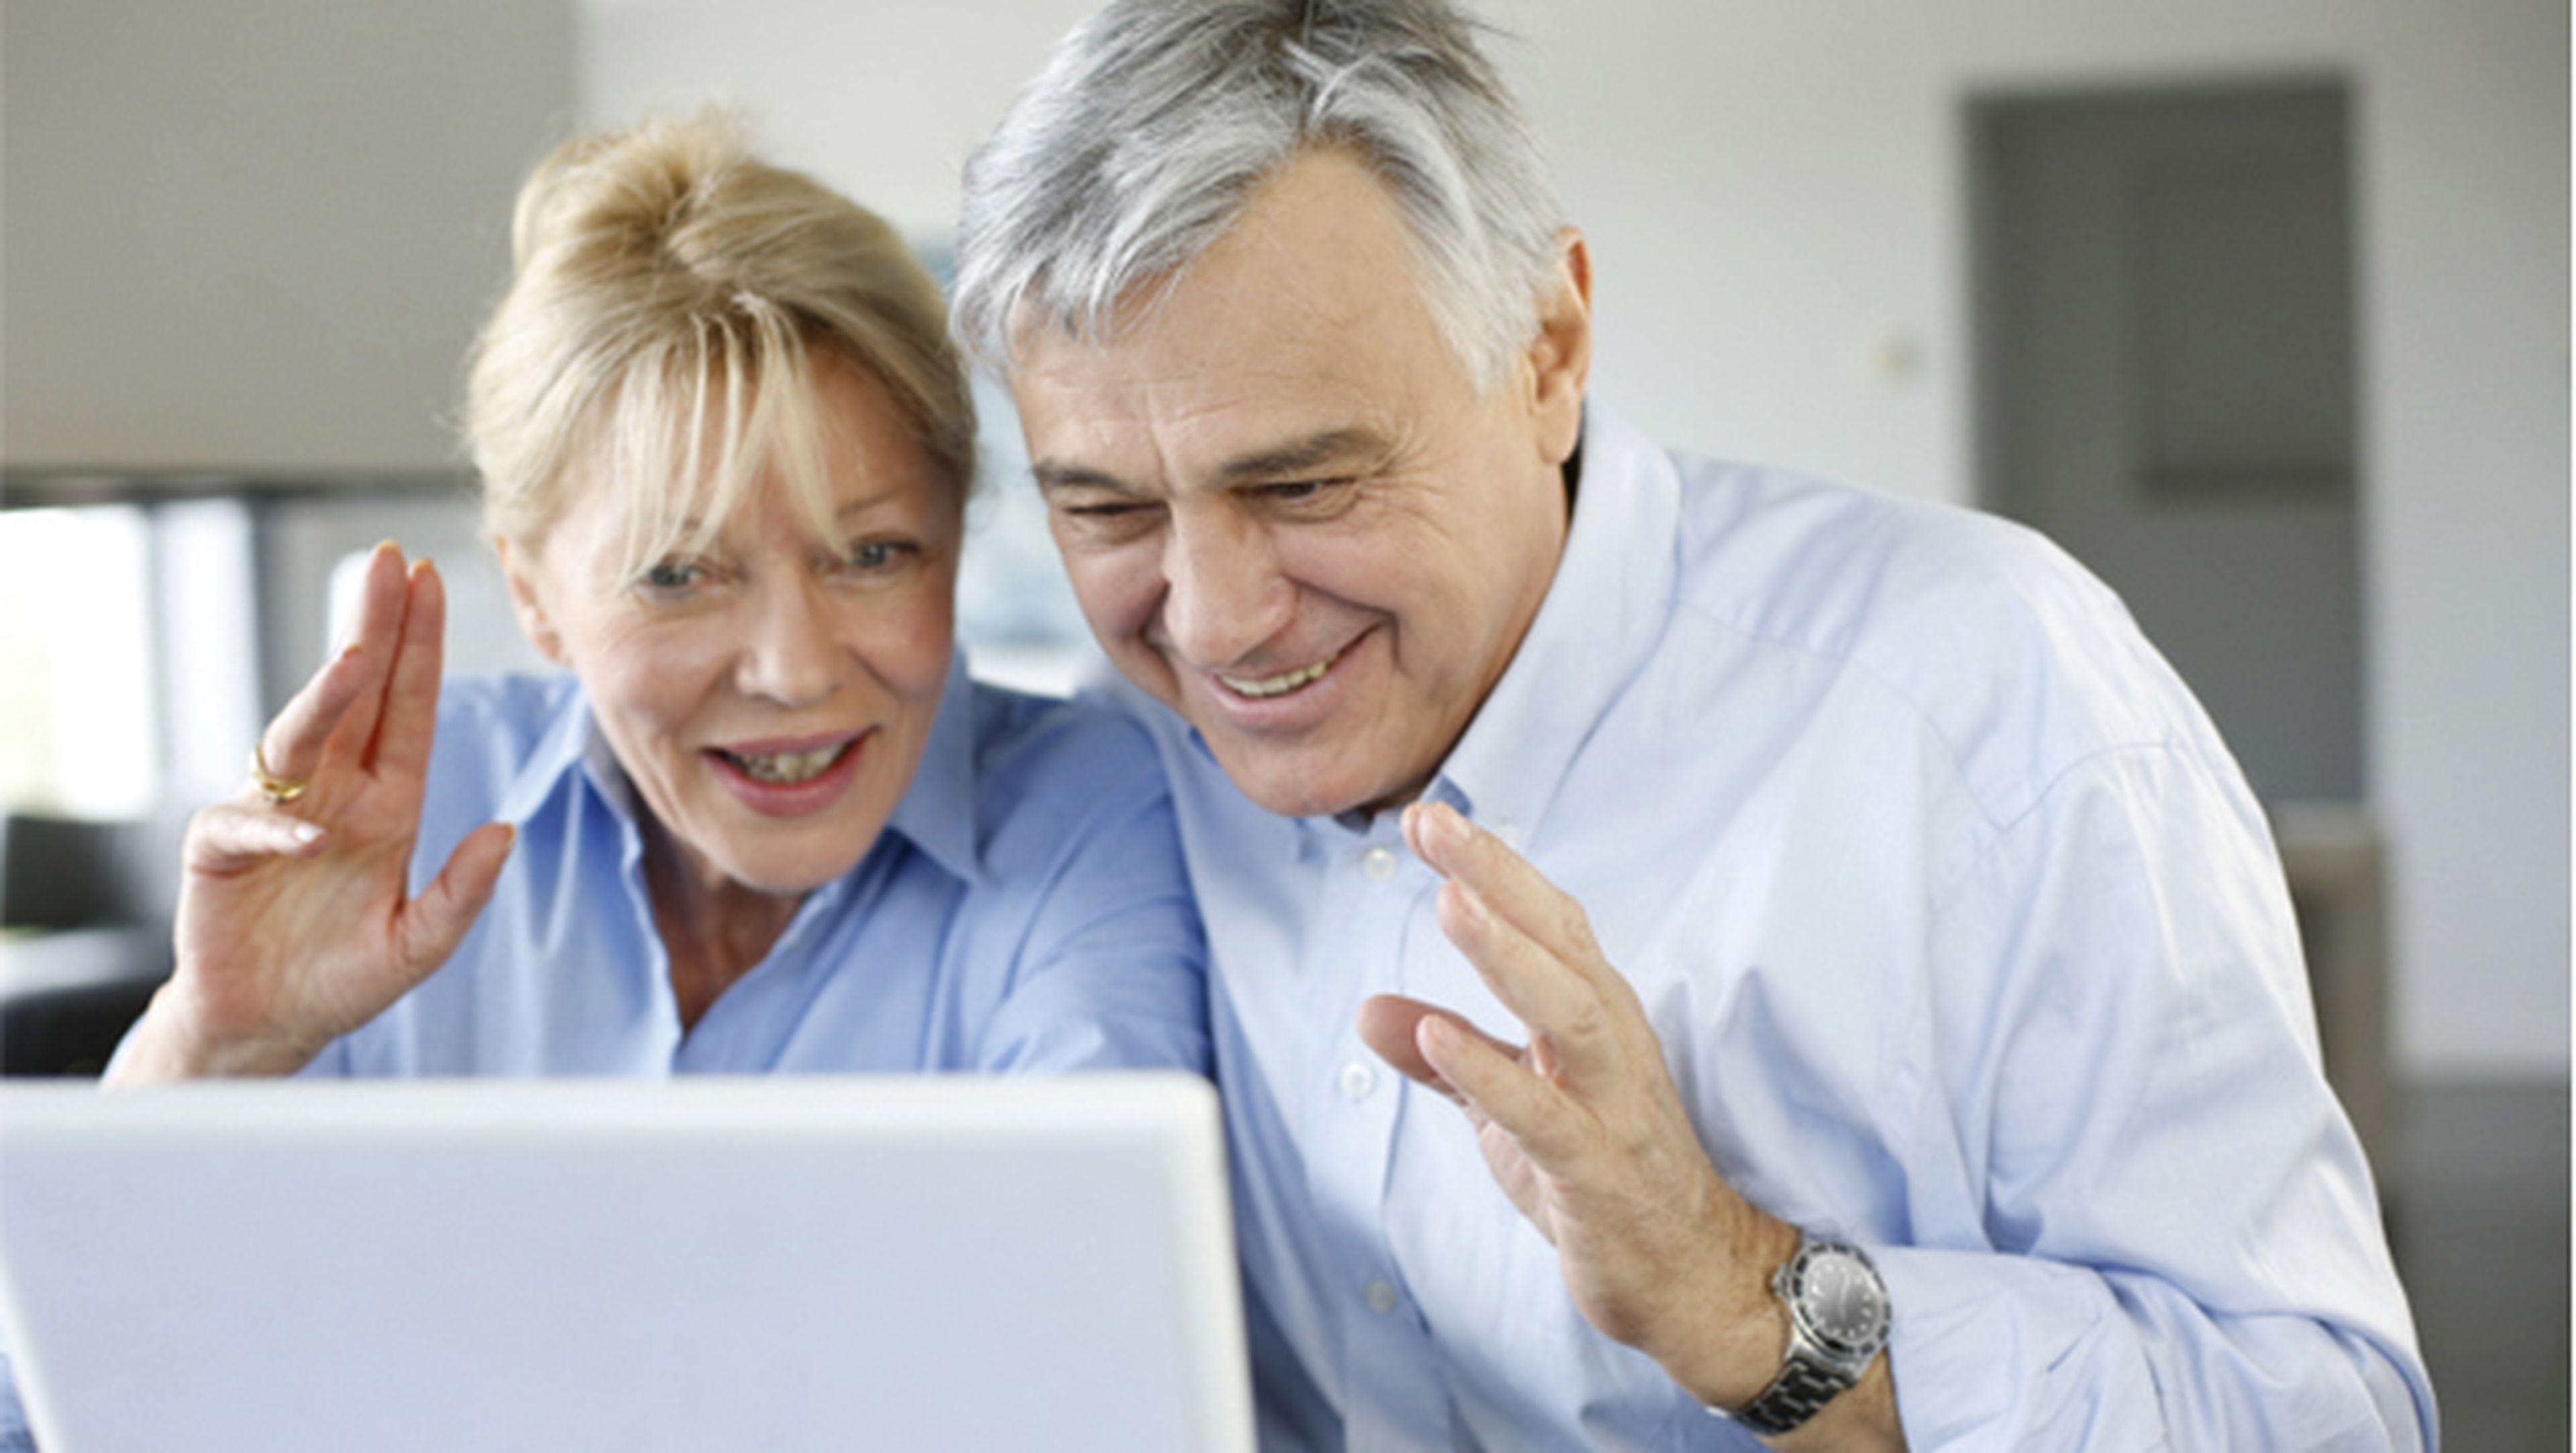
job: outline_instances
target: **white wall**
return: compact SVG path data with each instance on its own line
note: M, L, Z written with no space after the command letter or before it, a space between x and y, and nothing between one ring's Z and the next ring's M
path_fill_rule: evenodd
M1062 34L1097 6L1097 0L964 0L935 4L824 0L577 0L577 104L585 125L622 125L649 109L684 108L708 100L740 103L751 113L773 159L806 169L862 201L919 242L946 243L954 228L961 166Z
M2290 73L2343 75L2357 96L2362 234L2369 797L2391 836L2399 1056L2415 1072L2565 1075L2568 1063L2568 14L2555 0L2160 0L2116 5L2043 0L1646 0L1578 7L1541 0L1491 0L1489 15L1523 38L1500 47L1553 158L1564 197L1595 243L1602 337L1598 390L1671 442L1952 500L1971 493L1962 99L1979 90ZM1002 0L966 7L863 6L807 0L585 0L580 45L583 116L618 122L646 103L724 94L756 105L779 152L866 198L918 234L936 235L954 214L955 167L1085 0Z
M457 455L447 428L465 347L506 272L508 207L519 176L570 112L572 23L568 0L416 0L400 4L294 0L11 0L5 6L5 258L0 275L0 410L9 465L279 472L451 468Z

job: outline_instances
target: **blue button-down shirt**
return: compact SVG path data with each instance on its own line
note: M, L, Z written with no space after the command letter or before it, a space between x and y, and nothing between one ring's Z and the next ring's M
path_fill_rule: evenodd
M967 679L954 667L915 778L874 847L851 872L809 894L772 950L684 1032L645 882L637 802L572 677L465 678L445 685L413 878L418 892L465 833L489 819L517 823L518 840L492 900L448 964L372 1022L328 1047L311 1073L372 1076L994 1071L1206 1066L1202 941L1154 756L1134 727L1090 708L1006 692Z
M1497 832L1585 904L1601 944L1635 986L1704 1146L1734 1186L1775 1216L1870 1249L1893 1296L1892 1364L1905 1432L1915 1449L2416 1448L2432 1441L2432 1400L2357 1141L2323 1078L2292 911L2262 816L2206 719L2107 591L2034 535L1983 517L1671 456L1597 409L1588 420L1579 498L1558 573L1521 648L1428 790ZM1241 796L1184 723L1118 681L1094 685L1157 734L1212 945L1210 990L1267 1447L1368 1449L1757 1447L1579 1314L1550 1248L1497 1188L1460 1113L1375 1061L1352 1029L1360 1001L1382 991L1448 1004L1512 1040L1525 1036L1435 923L1436 878L1405 851L1392 813L1371 821L1272 817Z

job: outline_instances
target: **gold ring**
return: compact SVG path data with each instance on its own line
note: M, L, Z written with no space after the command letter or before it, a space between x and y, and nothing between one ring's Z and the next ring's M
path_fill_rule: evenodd
M252 782L271 803L281 805L291 803L305 793L310 784L310 780L290 781L278 778L270 772L264 758L264 742L255 742L251 768Z

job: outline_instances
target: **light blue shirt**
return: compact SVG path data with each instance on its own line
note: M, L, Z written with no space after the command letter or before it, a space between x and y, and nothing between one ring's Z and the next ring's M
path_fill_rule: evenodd
M1132 726L1091 708L1012 693L972 681L955 665L915 778L875 845L852 871L808 895L769 954L684 1031L643 874L644 841L635 797L572 676L463 678L444 685L413 878L419 892L465 834L489 819L516 823L520 834L492 900L447 965L373 1021L328 1047L309 1072L318 1075L621 1075L988 1071L1207 1066L1201 934L1173 834L1169 802L1149 746Z
M2037 536L1989 518L1669 455L1596 408L1588 419L1578 501L1560 569L1520 650L1429 789L1500 834L1585 905L1606 954L1634 984L1713 1163L1751 1202L1803 1228L1863 1244L1884 1272L1894 1309L1891 1355L1904 1430L1914 1449L2416 1448L2433 1442L2433 1403L2358 1142L2324 1080L2291 906L2263 817L2207 719L2106 590ZM1096 686L1156 733L1209 934L1214 1049L1229 1125L1266 1447L1325 1449L1758 1447L1577 1311L1551 1249L1497 1188L1460 1113L1375 1060L1352 1028L1363 997L1398 992L1454 1007L1513 1041L1525 1036L1434 921L1435 876L1406 853L1394 820L1280 819L1239 795L1186 724L1120 682Z

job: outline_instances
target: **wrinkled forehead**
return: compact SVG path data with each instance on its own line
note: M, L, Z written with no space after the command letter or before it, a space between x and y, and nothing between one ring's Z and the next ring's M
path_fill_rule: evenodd
M1362 428L1400 436L1407 420L1473 390L1424 298L1405 234L1374 179L1336 167L1290 175L1249 209L1238 228L1183 270L1126 299L1108 335L1086 337L1035 312L1018 319L1010 380L1034 463L1133 472L1148 453L1157 472L1176 479L1229 469L1243 458Z

